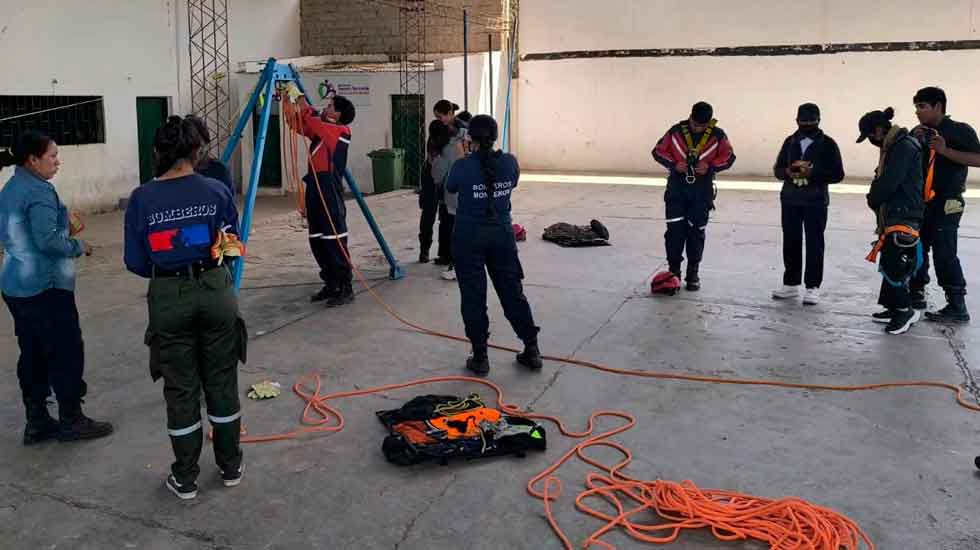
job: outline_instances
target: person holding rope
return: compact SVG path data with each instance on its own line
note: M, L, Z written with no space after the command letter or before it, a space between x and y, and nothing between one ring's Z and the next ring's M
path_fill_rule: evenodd
M247 338L226 256L240 256L245 251L238 239L238 212L230 191L222 182L195 173L203 151L203 140L193 122L173 115L156 133L154 143L158 177L133 191L125 214L124 262L129 271L150 281L147 296L149 320L145 341L150 349L150 373L152 380L164 379L163 391L167 410L167 426L175 458L164 486L181 499L193 499L197 493L198 463L203 445L200 396L203 390L213 437L215 458L225 486L239 485L244 471L240 443L241 412L238 388L238 361L245 361Z
M665 248L670 272L679 279L685 248L689 257L686 274L686 288L690 291L700 290L699 266L702 259L705 242L705 233L710 211L714 209L715 189L714 174L731 168L736 158L729 140L714 118L712 106L704 101L694 104L689 118L674 125L658 142L652 152L652 157L669 171L665 195L667 229L665 235Z
M488 356L489 324L487 313L487 276L488 272L506 316L517 335L524 343L524 350L517 355L517 362L532 370L541 370L542 358L538 345L539 328L535 324L531 309L522 289L523 272L513 231L511 215L511 195L518 183L520 171L516 157L492 148L498 137L498 125L491 116L479 115L471 120L467 137L472 154L455 162L450 171L447 182L447 191L459 194L453 239L454 259L461 299L461 309L466 335L472 346L472 356L467 360L466 368L479 376L486 376L491 368Z
M347 216L343 186L352 133L348 125L354 120L356 112L353 103L342 95L327 96L322 113L318 116L296 84L291 82L284 90L290 101L297 105L299 112L298 123L300 127L293 129L310 139L309 172L302 178L306 185L305 206L311 250L320 269L320 277L324 284L321 290L311 297L312 302L326 301L327 307L337 307L354 302L353 273L349 258ZM296 123L292 117L286 117L289 125Z
M895 111L890 107L883 110L870 111L860 118L858 143L866 140L880 149L880 159L867 198L867 204L876 214L878 240L866 259L873 263L880 253L879 269L882 279L878 302L886 310L872 315L874 322L887 323L885 332L895 335L906 333L919 318L919 312L911 307L910 280L922 264L923 246L920 240L920 231L925 213L924 182L922 167L923 152L920 143L904 128L891 124Z
M925 313L926 319L933 322L962 324L971 321L965 302L966 283L957 250L958 231L966 204L963 197L969 166L980 166L980 142L974 129L968 124L951 119L947 114L947 96L941 88L927 87L918 90L913 99L920 126L913 130L926 144L929 153L923 155L926 184L925 194L926 208L922 231L924 252L922 265L911 281L912 304L915 309L927 309L925 288L929 281L929 253L931 249L937 278L946 295L947 305L938 311Z

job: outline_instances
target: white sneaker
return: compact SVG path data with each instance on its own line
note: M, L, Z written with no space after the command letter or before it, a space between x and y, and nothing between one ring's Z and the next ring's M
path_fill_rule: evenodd
M450 268L446 270L441 273L441 278L448 281L452 281L456 280L456 276L455 271L451 266Z
M819 300L819 288L806 288L802 302L805 305L814 305L818 304Z
M778 300L795 298L799 296L799 285L795 286L783 285L783 287L772 292L772 298Z

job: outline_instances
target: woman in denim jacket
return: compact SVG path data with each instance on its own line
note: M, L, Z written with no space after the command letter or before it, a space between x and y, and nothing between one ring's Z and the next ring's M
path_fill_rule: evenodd
M0 292L12 315L20 352L17 369L27 420L23 441L26 446L53 438L65 441L103 437L113 432L113 425L86 418L81 409L81 401L85 395L83 342L75 299L75 258L92 253L92 247L72 237L68 212L50 181L59 170L58 147L50 137L34 131L28 131L21 135L10 152L0 152L0 168L15 164L14 174L0 190L0 242L5 250L0 271ZM48 413L47 400L52 387L58 402L59 422Z

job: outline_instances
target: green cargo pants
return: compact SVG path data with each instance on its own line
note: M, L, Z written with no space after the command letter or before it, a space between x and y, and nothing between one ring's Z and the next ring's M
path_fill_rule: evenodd
M175 457L171 472L180 484L193 483L201 471L198 464L203 444L203 434L200 410L200 395L203 388L209 421L213 429L213 446L217 465L223 471L235 471L241 463L240 431L241 413L238 389L238 362L246 359L247 332L240 315L230 273L227 268L216 268L196 276L155 278L150 281L148 296L149 324L145 340L150 348L150 369L153 380L164 379L164 397L166 402L168 429Z

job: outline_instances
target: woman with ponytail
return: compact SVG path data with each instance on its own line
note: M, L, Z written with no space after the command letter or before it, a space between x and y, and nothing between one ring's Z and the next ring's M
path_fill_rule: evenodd
M193 121L173 115L156 133L154 143L158 177L133 190L125 216L124 260L128 270L149 280L148 300L149 320L145 341L150 348L150 375L154 381L164 378L163 391L167 407L167 425L175 459L164 485L180 499L193 499L197 493L198 462L203 446L203 431L200 412L200 395L203 390L213 437L214 454L225 486L239 485L243 472L237 366L245 357L246 335L228 265L244 248L238 245L238 216L231 192L223 183L196 173L205 143Z
M74 236L68 211L50 181L59 170L58 146L50 137L35 131L28 131L19 136L10 152L0 152L0 169L14 164L14 174L0 191L0 241L5 251L0 276L0 290L13 318L20 353L17 370L27 421L22 443L30 445L54 438L67 441L104 437L114 432L111 423L93 421L82 412L81 403L88 390L83 378L84 362L84 347L75 298L75 258L92 253L92 247ZM47 406L47 398L52 387L58 403L59 420L52 419Z
M515 156L493 149L499 133L496 121L487 115L478 115L471 120L467 138L472 154L454 163L448 178L447 191L459 194L453 240L455 267L461 295L461 308L466 334L472 345L473 354L467 361L465 368L481 376L487 375L490 368L488 355L489 321L487 314L487 273L493 283L506 317L517 335L524 343L524 351L517 355L517 362L533 370L542 369L542 359L537 340L539 328L535 325L531 309L522 289L523 270L520 262L511 219L511 193L518 183L519 167Z

